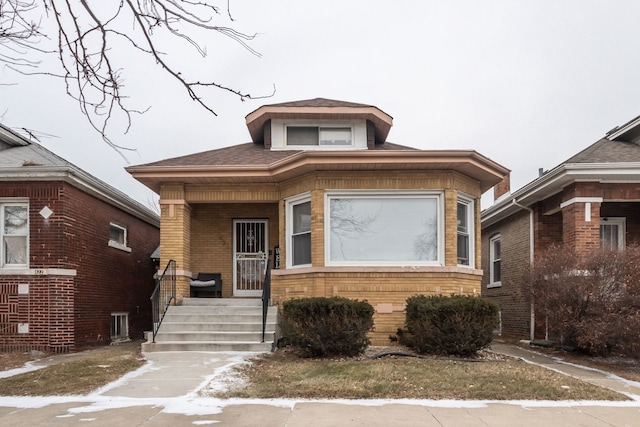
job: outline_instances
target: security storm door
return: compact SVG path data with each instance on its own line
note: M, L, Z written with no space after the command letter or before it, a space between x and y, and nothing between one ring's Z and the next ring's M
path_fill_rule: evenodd
M234 253L233 278L234 296L261 296L263 284L268 258L268 220L234 220Z

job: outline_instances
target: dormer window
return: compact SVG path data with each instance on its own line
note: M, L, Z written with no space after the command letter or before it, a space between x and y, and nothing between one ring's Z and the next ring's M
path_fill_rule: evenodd
M309 126L287 126L286 131L286 146L353 146L352 127L331 127Z

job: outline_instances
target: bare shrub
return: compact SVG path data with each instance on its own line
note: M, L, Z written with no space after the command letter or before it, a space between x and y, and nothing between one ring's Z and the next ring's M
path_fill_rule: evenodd
M526 284L533 300L536 313L545 316L550 338L556 340L562 345L574 346L591 354L606 355L614 352L640 358L640 348L637 343L640 335L640 248L634 246L622 251L604 249L594 252L586 257L580 258L570 249L564 246L553 246L537 257L529 272Z

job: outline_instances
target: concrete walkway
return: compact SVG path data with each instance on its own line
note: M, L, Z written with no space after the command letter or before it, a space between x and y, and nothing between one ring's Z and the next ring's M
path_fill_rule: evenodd
M504 426L640 426L640 384L629 382L602 372L566 364L542 354L503 344L493 344L493 350L523 359L627 394L636 400L626 402L538 401L507 401L373 400L348 401L344 400L223 400L201 397L199 393L202 389L229 377L225 372L233 365L241 363L250 353L214 353L182 352L146 353L149 362L145 367L90 395L41 398L0 397L0 425L23 426L89 425L94 426L168 426L197 425L282 427L323 426L465 426L499 427Z

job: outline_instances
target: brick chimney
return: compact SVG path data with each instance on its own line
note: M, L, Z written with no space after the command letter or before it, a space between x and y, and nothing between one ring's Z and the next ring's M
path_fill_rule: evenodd
M507 173L503 178L503 180L496 184L493 189L494 189L494 201L495 201L505 194L510 193L510 173Z

